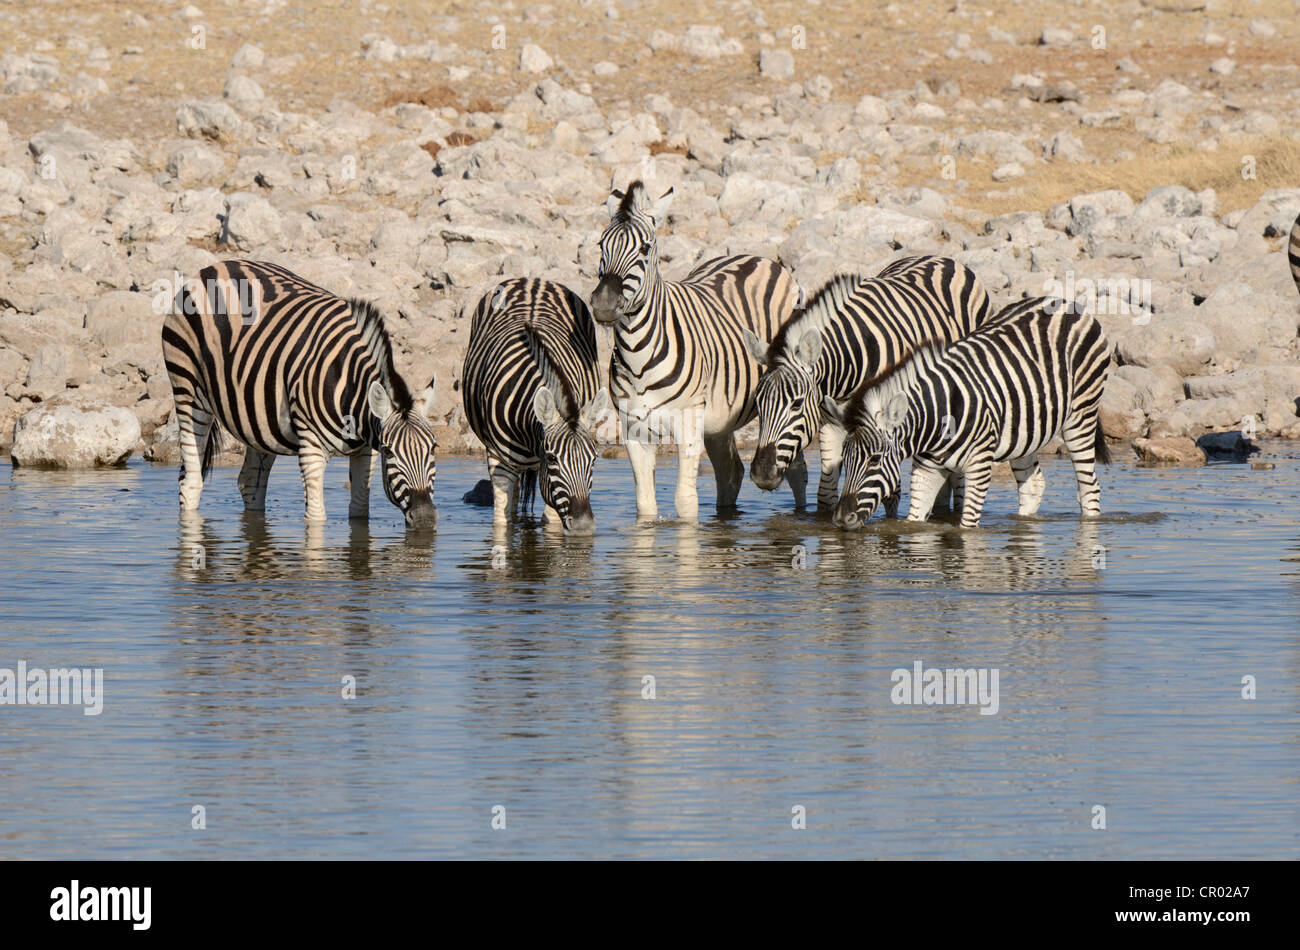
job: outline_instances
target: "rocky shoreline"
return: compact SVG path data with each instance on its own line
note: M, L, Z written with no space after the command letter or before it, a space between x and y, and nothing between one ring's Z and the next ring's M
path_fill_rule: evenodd
M1035 163L1095 163L1069 127L1094 122L1128 122L1155 141L1208 136L1227 151L1235 136L1279 135L1277 120L1261 109L1206 110L1203 94L1170 79L1145 92L1120 88L1103 104L1049 96L1041 76L1015 76L1006 96L1011 109L1054 100L1056 121L1018 133L981 127L982 109L957 87L900 89L838 102L827 82L779 83L751 96L722 123L656 94L628 109L599 102L578 84L545 76L502 104L455 105L450 88L372 111L340 98L315 115L281 111L258 82L269 67L262 49L246 43L232 58L221 98L184 100L175 107L174 137L153 141L105 138L69 119L25 138L0 121L0 210L12 251L0 255L0 446L18 465L116 465L132 454L173 465L176 427L158 333L179 282L216 260L239 256L276 262L341 295L371 298L384 310L401 369L412 379L438 378L436 420L443 453L477 451L460 403L459 378L469 328L459 312L503 276L546 276L587 295L593 288L609 187L643 177L651 189L675 188L673 211L658 244L665 277L683 276L697 261L726 252L758 253L784 261L810 293L836 272L874 273L900 253L942 253L970 265L1000 307L1024 295L1060 294L1099 316L1114 347L1116 363L1102 404L1105 434L1144 461L1198 465L1205 457L1195 441L1207 433L1240 431L1248 438L1300 439L1300 297L1286 261L1286 237L1300 210L1300 188L1266 190L1252 206L1223 212L1215 192L1169 183L1136 196L1114 189L1082 193L1047 207L991 215L965 208L933 188L895 180L909 156L929 151L956 169L993 167L993 181L1013 180ZM9 55L4 67L8 91L53 80L44 59ZM545 75L551 58L535 46L519 55L519 69ZM405 57L404 47L370 36L361 55ZM933 128L949 112L968 117L960 136ZM784 74L785 64L769 54L759 66Z

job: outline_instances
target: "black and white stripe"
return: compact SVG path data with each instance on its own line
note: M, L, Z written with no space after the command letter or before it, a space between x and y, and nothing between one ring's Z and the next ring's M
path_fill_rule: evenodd
M566 532L588 532L595 528L590 499L596 444L592 429L608 407L607 393L598 387L595 330L589 307L576 293L559 284L534 278L504 281L482 298L474 310L463 375L464 404L470 427L485 445L494 496L494 522L504 524L515 510L520 475L536 472L549 520L560 524Z
M1300 289L1300 216L1298 216L1291 229L1288 250L1288 259L1293 277L1299 291Z
M196 509L215 448L217 424L248 447L238 483L247 509L264 510L266 485L275 455L297 455L303 480L307 519L324 520L323 476L329 457L349 455L351 487L350 517L367 517L373 451L380 454L385 495L402 511L409 526L431 526L437 519L431 495L436 474L434 433L426 416L431 408L434 384L414 396L394 367L392 349L380 312L366 301L342 299L274 264L229 260L206 268L182 288L162 330L163 350L174 394L182 460L180 502L182 509Z
M1089 315L1065 309L1056 298L1034 298L1019 302L996 315L985 328L949 346L924 346L910 359L859 388L847 407L828 398L826 410L849 428L844 447L844 487L834 520L840 527L861 528L881 500L898 491L903 459L913 459L908 520L925 521L948 472L965 476L965 496L961 519L962 527L978 526L995 462L1009 461L1019 487L1019 514L1034 515L1044 494L1044 479L1035 454L1059 434L1074 465L1082 516L1095 518L1100 511L1095 461L1110 461L1097 413L1109 367L1110 348L1098 322Z
M814 437L820 436L821 476L818 491L818 509L828 511L836 504L844 431L823 413L823 398L844 402L862 383L900 364L926 341L950 342L965 336L985 323L992 311L986 289L970 269L948 258L923 256L898 259L872 278L848 274L836 276L811 297L804 308L784 324L769 345L751 334L745 340L752 356L767 369L757 387L756 400L759 423L758 447L751 466L750 477L762 490L776 489L793 459L798 459Z
M651 203L641 182L634 182L625 194L614 190L607 205L611 220L601 238L600 281L590 300L597 322L615 327L610 373L610 391L617 405L636 484L638 517L657 515L654 488L655 443L670 434L678 444L679 466L675 505L678 517L692 520L698 513L696 482L701 447L706 450L716 473L718 508L733 507L743 479L743 465L735 448L734 431L754 417L753 396L760 370L743 343L744 330L768 341L792 311L799 291L792 274L779 263L750 255L707 259L679 282L662 280L658 267L656 229L665 219L672 192ZM789 480L798 505L802 505L804 483L793 469Z

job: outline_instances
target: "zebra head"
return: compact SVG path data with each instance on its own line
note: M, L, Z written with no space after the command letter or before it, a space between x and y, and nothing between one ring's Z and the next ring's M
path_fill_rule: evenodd
M809 443L818 430L820 420L819 387L813 371L821 354L821 335L816 329L808 329L793 347L773 347L781 351L772 359L769 347L747 328L742 334L749 353L766 371L757 384L755 398L759 424L758 448L750 468L750 478L761 490L770 491L778 488L791 462Z
M848 431L843 446L842 472L844 480L840 500L833 517L833 523L840 528L857 529L864 527L878 505L899 490L904 455L900 429L907 415L908 405L906 392L895 392L882 403L876 394L857 395L851 399L847 410L828 396L824 401L825 413Z
M543 451L538 478L544 503L559 515L564 532L588 534L594 531L594 519L590 503L593 467L596 454L596 444L592 429L609 408L607 390L601 389L587 405L578 410L567 396L562 396L565 406L561 407L550 389L542 385L536 391L533 404L534 413L543 430Z
M388 500L403 512L408 528L432 528L437 522L437 512L431 498L436 475L435 449L437 443L427 415L432 408L434 379L420 394L412 396L401 378L394 375L390 379L394 391L391 396L382 383L373 382L368 391L368 406L374 418L375 446L380 454L384 490Z
M655 202L649 202L643 182L635 181L625 193L614 189L606 203L611 219L599 241L601 256L598 274L599 282L590 300L594 318L601 324L615 324L624 314L637 312L644 303L647 289L657 272L656 228L665 218L673 196L671 188Z

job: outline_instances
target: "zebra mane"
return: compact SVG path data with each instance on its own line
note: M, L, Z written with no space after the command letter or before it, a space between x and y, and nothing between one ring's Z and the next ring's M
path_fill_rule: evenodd
M528 347L543 379L543 384L555 398L559 413L567 422L576 420L579 408L577 399L568 381L558 369L556 361L551 358L543 334L528 316L522 322Z
M844 415L845 421L850 427L860 426L871 422L875 414L899 393L907 393L916 383L923 371L935 365L945 352L945 344L938 340L930 340L921 344L909 357L860 384L850 397Z
M648 203L644 184L640 179L631 183L622 197L619 205L618 214L621 219L626 220L639 211L643 213Z
M854 274L839 274L827 281L807 299L803 308L794 312L781 326L769 345L768 354L769 364L774 363L778 358L792 354L794 348L808 329L815 329L820 331L828 325L838 311L842 300L855 290L862 278Z
M403 413L409 412L413 405L413 397L405 381L395 369L392 344L386 329L383 315L372 302L354 298L349 301L353 317L357 324L366 347L379 370L382 382L390 397L396 410Z

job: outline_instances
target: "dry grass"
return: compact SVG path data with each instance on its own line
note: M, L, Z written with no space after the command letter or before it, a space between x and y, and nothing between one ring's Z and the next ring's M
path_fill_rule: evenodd
M1224 92L1250 98L1262 79L1258 66L1292 64L1300 23L1273 5L1245 0L1216 0L1212 13L1167 13L1121 0L1094 0L1078 10L1053 0L998 0L954 5L952 0L825 2L813 7L803 0L769 0L762 5L766 26L700 0L646 0L617 21L605 17L603 4L555 0L540 21L523 16L523 4L497 10L465 0L423 0L367 5L331 0L302 0L262 17L256 4L206 10L207 49L191 49L190 22L167 0L70 0L57 4L19 4L6 18L6 44L21 52L39 39L52 40L67 75L76 74L78 57L62 46L62 37L75 34L106 46L111 55L105 76L114 94L93 101L79 118L51 108L42 93L13 98L7 119L18 134L31 134L69 116L113 136L173 135L176 100L220 96L231 54L250 37L264 47L268 57L297 56L288 70L253 72L285 110L317 112L338 95L372 109L394 100L394 89L441 90L430 102L457 100L475 110L480 98L498 102L535 86L538 77L517 70L519 48L536 42L557 58L556 72L566 86L590 81L593 96L604 106L638 103L648 93L661 93L714 119L741 95L782 91L786 84L762 79L756 69L759 32L770 32L778 45L789 43L793 24L806 30L807 48L796 53L796 82L823 73L835 82L833 98L854 101L864 93L956 79L967 96L1001 95L1011 72L1040 71L1052 81L1074 81L1086 94L1111 85L1119 56L1133 56L1147 72L1135 81L1139 88L1168 77L1204 85L1208 63L1227 51L1199 40L1209 26L1236 44L1237 73L1217 80ZM359 36L372 30L404 43L435 39L489 56L471 62L475 70L465 81L449 83L445 65L414 60L380 63L359 60ZM674 54L651 55L645 43L655 28L681 34L689 25L713 23L745 44L746 54L705 61ZM1109 50L1098 51L1081 44L1067 51L1029 45L1043 27L1065 25L1084 36L1093 22L1108 27ZM945 50L958 30L995 54L991 65L944 57ZM1278 31L1270 40L1248 36L1245 25L1255 17L1269 17ZM488 17L495 14L507 28L507 49L492 50ZM988 26L1011 30L1021 41L1013 47L989 42ZM594 77L590 67L602 59L623 67L612 77ZM1201 0L1148 0L1158 6L1195 5ZM143 47L143 56L119 56L128 44Z
M405 90L392 93L383 102L384 108L390 108L403 103L412 103L422 105L431 109L438 109L449 106L459 110L461 106L461 100L456 91L445 85L435 84L420 90Z
M970 182L992 182L993 162L964 158L959 161L959 182L945 181L935 174L932 166L906 169L899 179L899 184L922 184L944 194L963 207L992 215L1021 210L1044 210L1077 194L1113 189L1122 190L1137 202L1158 185L1181 184L1197 192L1211 187L1217 193L1219 214L1253 206L1264 192L1276 188L1292 188L1300 184L1300 140L1278 136L1252 136L1222 141L1215 151L1207 151L1188 143L1148 147L1133 158L1107 163L1049 162L1030 166L1026 177L983 191L970 186ZM1243 177L1243 159L1249 155L1254 161L1255 178ZM861 197L871 200L865 188Z
M671 154L684 156L688 154L688 149L684 146L677 146L669 145L666 140L661 139L652 143L648 147L649 154L653 156L661 154Z

